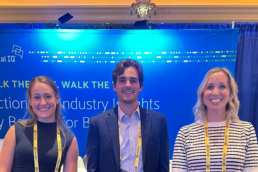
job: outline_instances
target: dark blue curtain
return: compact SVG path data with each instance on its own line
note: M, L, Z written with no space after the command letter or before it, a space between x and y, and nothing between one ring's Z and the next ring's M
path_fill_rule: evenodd
M240 28L240 37L238 47L237 59L236 64L236 79L238 86L239 90L240 110L239 115L241 120L251 122L254 126L258 136L258 23L236 23L236 28Z
M222 29L231 28L231 23L174 23L176 24L171 23L169 24L157 24L156 29Z

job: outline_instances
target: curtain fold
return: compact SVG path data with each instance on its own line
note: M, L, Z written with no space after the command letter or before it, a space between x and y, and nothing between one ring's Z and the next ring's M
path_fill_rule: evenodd
M240 108L239 115L241 120L247 121L251 122L254 126L257 136L258 134L258 23L236 23L236 28L239 28L240 32L240 36L238 46L237 58L236 63L236 74L235 78L238 85L239 91Z

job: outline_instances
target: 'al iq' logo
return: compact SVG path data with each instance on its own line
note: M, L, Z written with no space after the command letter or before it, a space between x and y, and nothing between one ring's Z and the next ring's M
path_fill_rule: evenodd
M13 44L12 53L14 55L5 55L1 57L0 58L0 62L15 62L15 59L18 55L22 60L23 55L23 51L20 46L14 45Z

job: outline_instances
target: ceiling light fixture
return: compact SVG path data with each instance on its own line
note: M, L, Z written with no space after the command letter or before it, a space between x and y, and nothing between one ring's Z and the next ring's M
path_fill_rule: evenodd
M137 17L142 20L146 19L146 18L148 14L150 19L152 18L151 11L151 10L155 9L154 14L155 17L156 15L156 5L154 3L150 3L151 0L136 0L136 3L132 3L131 8L131 17L133 14L133 9L134 9L136 14L138 14Z

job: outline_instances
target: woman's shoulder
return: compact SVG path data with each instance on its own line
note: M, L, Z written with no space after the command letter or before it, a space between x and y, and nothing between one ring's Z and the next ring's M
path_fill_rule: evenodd
M240 124L247 127L252 127L253 126L250 122L244 121L240 121Z
M65 135L68 135L71 136L69 135L74 136L74 133L67 127L63 127L63 131Z
M73 132L67 127L66 126L62 128L61 133L62 133L61 135L64 140L65 144L65 149L67 152L75 136Z
M23 124L21 123L24 121L19 121L15 123L12 125L16 128L14 129L23 129L27 127Z
M249 131L255 131L254 128L253 124L249 122L245 121L241 121L239 122L233 122L232 125L233 126L237 128L241 128L242 130Z
M240 127L244 129L248 129L248 130L253 128L253 125L249 122L245 121L242 121L238 122L232 122L231 125L235 127Z
M196 122L186 125L182 127L181 126L180 132L185 132L183 133L187 132L191 132L193 130L198 130L199 128L203 128L203 126L201 122L202 121L196 121Z
M256 135L255 130L253 126L250 122L245 121L241 121L239 122L235 122L231 123L230 127L232 131L234 131L238 133L242 133L244 134L246 138L252 137L256 137Z
M73 132L67 127L63 127L62 129L64 134L66 138L69 143L72 142L72 141L75 136Z

